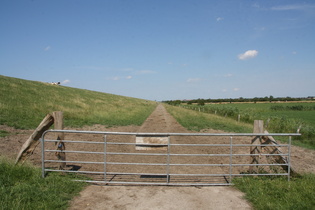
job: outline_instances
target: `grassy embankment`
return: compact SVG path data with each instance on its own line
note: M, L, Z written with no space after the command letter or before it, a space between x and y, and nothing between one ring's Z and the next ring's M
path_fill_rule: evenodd
M64 111L65 126L70 127L81 127L85 125L101 124L109 126L141 125L153 110L157 106L155 102L85 90L53 85L45 83L24 80L2 76L0 74L0 125L5 125L21 129L35 129L46 115L54 111ZM31 166L14 166L10 160L0 159L0 209L66 209L69 201L80 191L85 184L71 181L71 175L63 176L59 174L50 173L47 178L42 179L40 170ZM7 135L15 135L0 129L0 140Z
M55 85L39 82L24 80L2 76L0 74L0 99L0 124L22 129L32 129L36 128L43 118L49 113L56 111L64 111L65 126L70 127L80 127L87 125L100 124L110 126L141 125L156 106L155 102L103 93Z
M244 192L245 194L245 198L250 201L255 209L263 210L268 209L277 209L281 210L292 209L315 209L315 174L304 174L297 177L292 177L289 183L286 177L249 177L237 178L233 180L235 187ZM177 120L180 124L189 129L198 131L209 128L227 131L228 132L252 132L253 128L252 124L244 123L243 122L239 123L233 119L212 114L208 114L173 106L166 105L167 109Z

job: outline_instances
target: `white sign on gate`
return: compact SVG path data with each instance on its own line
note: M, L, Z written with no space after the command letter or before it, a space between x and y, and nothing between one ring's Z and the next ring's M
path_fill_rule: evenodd
M167 150L168 140L168 136L136 136L136 150Z

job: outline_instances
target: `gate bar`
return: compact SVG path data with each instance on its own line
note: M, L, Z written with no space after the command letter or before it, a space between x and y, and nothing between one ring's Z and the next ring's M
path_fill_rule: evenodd
M118 132L98 131L88 131L68 130L57 130L51 129L53 130L48 130L43 133L43 137L44 136L49 132L56 132L77 133L95 134L114 135L130 135L153 136L167 137L170 136L301 136L301 134L299 133L267 133L269 134L263 133L148 133L128 132Z

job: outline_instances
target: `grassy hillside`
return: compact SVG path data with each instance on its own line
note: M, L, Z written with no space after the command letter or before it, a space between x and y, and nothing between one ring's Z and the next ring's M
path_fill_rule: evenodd
M78 127L85 125L101 124L111 126L120 125L118 126L131 125L141 125L156 106L156 102L104 93L55 85L47 83L31 81L8 77L0 75L0 124L22 129L32 129L36 128L43 118L49 113L56 111L63 111L65 119L65 126Z

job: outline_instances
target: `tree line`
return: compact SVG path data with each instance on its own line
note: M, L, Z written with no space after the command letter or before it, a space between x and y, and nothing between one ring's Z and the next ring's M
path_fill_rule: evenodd
M311 101L315 101L315 97L281 97L265 96L265 97L245 98L241 97L232 99L233 98L217 99L202 99L182 100L172 100L164 101L162 102L167 103L171 105L176 105L184 103L191 104L205 105L207 103L226 103L245 102L249 103L266 102L271 102L269 103L281 101L279 102L296 101L304 101L306 100Z

